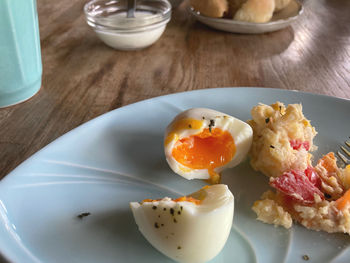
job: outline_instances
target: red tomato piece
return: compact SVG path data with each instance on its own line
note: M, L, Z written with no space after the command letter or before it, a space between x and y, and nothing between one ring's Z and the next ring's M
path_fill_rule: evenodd
M315 185L319 190L321 187L321 180L319 176L315 170L312 166L308 166L308 167L304 172L305 174L313 185Z
M308 141L304 141L302 144L306 151L309 151L310 147L310 143Z
M306 150L308 151L310 148L310 143L307 141L301 142L303 141L297 140L290 140L290 144L293 149L296 150L300 150L301 146L302 147Z
M324 195L309 179L303 171L291 170L293 171L286 172L279 177L270 179L270 185L278 190L284 194L290 197L299 203L307 205L314 203L314 194L319 195L324 200Z

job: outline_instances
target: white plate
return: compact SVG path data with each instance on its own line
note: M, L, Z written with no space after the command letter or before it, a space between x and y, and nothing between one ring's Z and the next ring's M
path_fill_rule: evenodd
M264 23L253 23L249 22L237 21L232 19L222 18L213 18L202 15L191 7L189 7L189 12L199 21L213 28L220 30L234 33L257 34L271 32L279 30L289 26L302 14L303 8L301 4L296 0L292 0L289 5L282 10L274 14L270 22Z
M350 126L349 118L350 101L335 98L282 90L251 88L224 88L189 92L160 97L144 101L121 108L101 116L64 135L31 157L0 181L0 252L12 262L84 262L115 262L142 263L172 262L150 246L138 230L129 207L129 201L139 201L147 198L176 197L196 191L205 184L200 180L189 181L173 173L167 165L163 151L163 133L167 125L179 112L192 107L208 107L237 117L243 120L250 119L250 109L259 102L270 104L277 100L287 103L303 103L304 112L318 131L315 142L319 149L316 155L338 149L338 145L349 136ZM301 257L306 253L310 258L309 262L330 262L334 263L349 262L350 255L349 246L350 239L348 235L311 231L297 225L288 230L259 222L250 207L268 187L267 178L253 171L247 161L235 168L226 170L223 175L223 183L227 184L235 196L235 211L233 228L223 251L211 262L264 263L306 263ZM91 212L89 216L82 219L76 217L83 212Z

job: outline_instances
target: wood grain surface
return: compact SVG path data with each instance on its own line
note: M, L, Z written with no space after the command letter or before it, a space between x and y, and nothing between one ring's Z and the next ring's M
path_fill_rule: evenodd
M94 32L87 26L83 12L83 5L87 2L82 0L62 0L58 1L46 0L37 0L40 28L43 68L42 88L38 94L27 102L0 110L0 179L7 174L23 161L40 149L60 136L87 121L109 111L131 103L161 95L190 90L219 87L242 86L258 86L310 92L350 99L350 0L309 0L303 1L305 12L294 25L278 32L256 35L233 34L214 30L194 20L186 10L188 4L186 1L173 11L172 19L160 40L152 46L144 50L124 52L111 49L98 40Z

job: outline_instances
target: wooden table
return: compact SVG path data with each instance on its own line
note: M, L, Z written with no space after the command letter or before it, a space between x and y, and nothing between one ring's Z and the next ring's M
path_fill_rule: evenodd
M190 90L220 87L243 86L254 86L269 87L292 90L298 90L350 99L350 0L304 0L305 12L293 26L277 32L260 35L246 35L226 33L214 30L195 21L186 10L187 2L174 10L172 19L160 40L153 46L144 50L132 52L122 52L111 49L98 40L92 30L87 26L82 9L86 1L80 0L73 1L69 0L37 0L40 28L43 68L43 78L41 91L32 99L24 103L0 110L0 179L37 151L60 136L87 121L109 111L131 103L161 95Z
M304 0L305 12L293 26L277 32L260 35L247 35L227 33L214 30L194 20L186 10L186 2L174 10L172 18L164 34L156 44L144 50L131 52L116 51L104 45L87 25L82 9L86 1L80 0L75 1L67 0L54 1L48 0L37 0L40 28L43 68L43 78L41 91L33 98L24 103L0 110L0 179L7 174L23 161L40 149L63 134L89 120L109 111L131 103L161 95L190 90L220 87L243 86L258 86L294 90L298 90L350 99L350 0Z

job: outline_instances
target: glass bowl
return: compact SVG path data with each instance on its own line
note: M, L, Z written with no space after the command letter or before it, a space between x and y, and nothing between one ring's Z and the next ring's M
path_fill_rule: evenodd
M127 10L128 0L94 0L87 3L84 8L87 24L93 28L97 35L104 43L113 48L120 50L135 50L144 48L149 46L156 42L163 33L171 17L171 4L166 0L139 0L136 2L135 17L127 18Z

